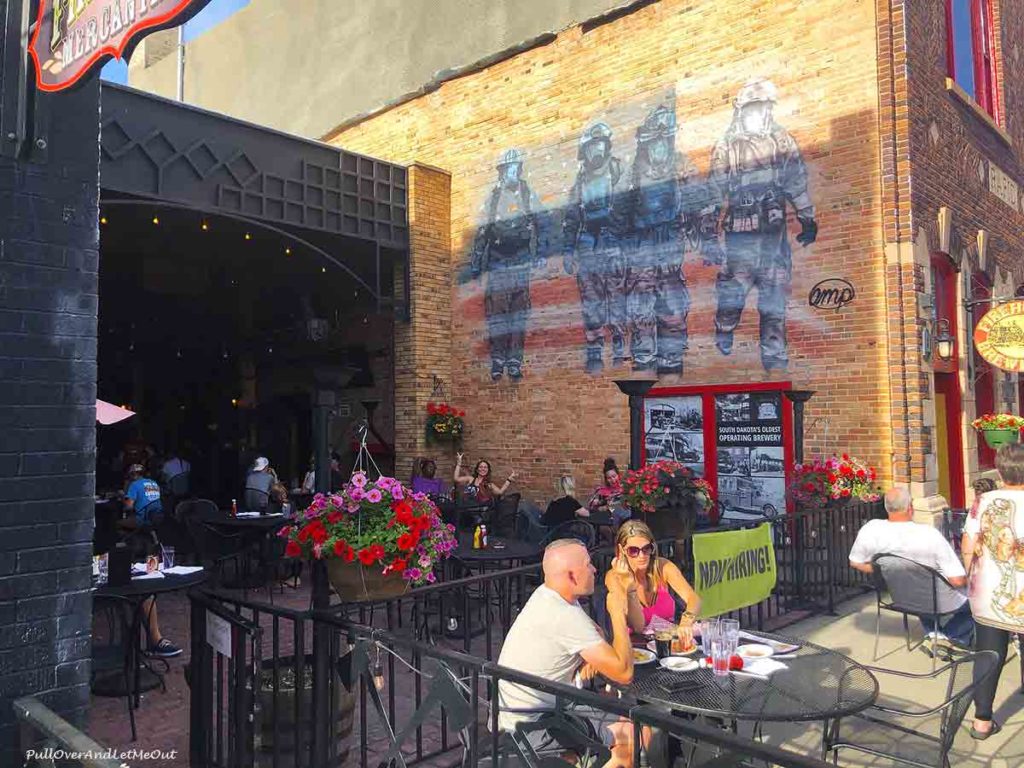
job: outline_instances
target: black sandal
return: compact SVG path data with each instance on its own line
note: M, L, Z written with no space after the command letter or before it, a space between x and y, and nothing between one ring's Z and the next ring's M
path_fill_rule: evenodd
M972 724L970 730L970 735L974 740L983 741L996 734L1001 731L1001 725L993 720L991 722L991 726L989 730L985 732L977 731Z

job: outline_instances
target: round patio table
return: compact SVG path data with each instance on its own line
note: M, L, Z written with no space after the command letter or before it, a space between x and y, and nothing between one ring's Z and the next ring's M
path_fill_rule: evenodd
M459 547L453 551L452 556L466 563L489 565L503 562L522 561L537 558L541 555L543 548L541 544L514 539L492 539L488 548L476 549L472 548L472 536L461 536Z
M628 694L643 702L666 706L674 710L723 719L768 722L830 721L863 711L874 703L878 695L878 681L866 667L838 652L809 642L766 633L748 633L782 643L801 646L790 654L780 654L778 661L787 666L765 678L733 672L726 677L715 677L710 668L686 672L667 671L654 664L636 668L634 681L627 689ZM699 685L677 693L667 693L661 685L692 679Z
M125 623L128 633L122 674L98 678L93 685L93 690L97 695L115 697L127 697L133 742L136 737L136 730L134 710L139 707L141 693L163 685L163 676L144 663L140 646L144 613L143 606L147 598L160 594L199 586L207 580L208 574L203 569L186 574L166 574L161 578L132 578L128 583L120 585L105 584L93 588L93 596L97 599L110 598L131 606L131 618Z

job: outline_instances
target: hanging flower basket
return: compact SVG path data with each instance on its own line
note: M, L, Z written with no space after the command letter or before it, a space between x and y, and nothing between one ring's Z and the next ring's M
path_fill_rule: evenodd
M988 446L993 449L997 449L1006 444L1019 442L1019 430L1013 429L985 429L981 431Z
M463 434L465 412L455 408L443 402L439 403L429 402L427 406L426 439L428 443L443 442L451 442L456 443L460 442Z
M644 519L657 539L674 539L681 542L691 535L700 511L707 513L713 505L711 485L702 479L695 478L692 471L681 463L665 460L647 465L638 470L627 472L623 482L623 501L633 512L635 518Z
M329 582L336 593L346 602L360 602L400 597L409 590L409 582L403 578L401 573L393 571L385 575L380 568L366 566L356 562L346 562L335 557L327 562L327 573Z
M437 508L425 494L413 492L393 478L383 477L371 482L360 470L340 492L329 495L317 494L308 509L298 517L295 523L282 529L279 535L287 540L284 556L297 559L322 559L327 561L329 580L340 597L347 602L384 599L401 595L410 587L436 582L433 566L450 555L457 545L453 526L444 523Z
M1020 429L1024 426L1024 418L1011 414L987 414L972 421L972 427L981 432L988 446L996 450L1004 444L1019 442Z
M791 497L799 507L818 509L842 507L852 502L872 502L881 499L875 484L877 477L876 470L865 462L844 453L840 456L833 456L825 460L818 460L795 465L790 491Z

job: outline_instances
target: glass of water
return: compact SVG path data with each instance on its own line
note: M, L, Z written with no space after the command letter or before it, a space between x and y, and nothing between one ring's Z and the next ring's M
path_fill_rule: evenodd
M170 546L161 546L162 560L162 570L166 570L174 567L175 553L175 548Z

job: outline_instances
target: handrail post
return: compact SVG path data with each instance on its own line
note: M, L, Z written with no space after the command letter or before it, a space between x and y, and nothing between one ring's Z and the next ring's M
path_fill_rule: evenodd
M206 752L208 730L212 726L211 697L207 690L207 681L212 681L212 661L207 653L208 647L206 643L206 607L196 595L191 595L190 600L191 609L190 704L189 763L196 768L204 768L209 765L209 756Z
M313 723L312 738L312 768L327 768L329 759L330 731L330 676L332 672L330 662L331 630L329 625L318 619L315 612L329 610L330 596L325 562L321 560L314 560L311 565L314 614L311 619L313 626L313 669L312 692L313 708L312 717Z

